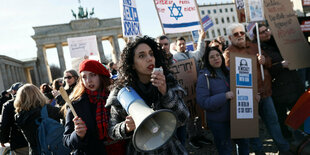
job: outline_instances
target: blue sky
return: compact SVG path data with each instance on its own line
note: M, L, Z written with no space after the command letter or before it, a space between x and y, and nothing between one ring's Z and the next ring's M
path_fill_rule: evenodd
M73 18L71 13L71 9L76 12L79 5L77 0L27 0L23 1L19 0L10 0L1 3L0 8L0 35L1 33L0 42L0 55L7 55L19 59L24 59L36 57L36 46L34 41L31 37L34 33L33 26L40 26L61 24L70 22ZM155 37L163 33L158 19L153 0L136 0L138 13L142 34ZM81 5L89 10L94 7L95 9L95 13L94 17L101 19L120 17L119 0L81 0ZM54 49L47 50L49 64L53 64L54 59L57 59L56 50ZM232 0L197 0L199 5L213 3L228 2L232 2ZM64 49L66 60L69 55L67 46ZM104 42L103 45L106 51L110 49L109 45ZM121 43L121 48L125 45Z

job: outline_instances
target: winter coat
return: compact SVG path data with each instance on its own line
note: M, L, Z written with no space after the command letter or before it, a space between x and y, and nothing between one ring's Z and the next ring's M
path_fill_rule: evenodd
M37 131L38 125L37 126L36 121L40 116L41 118L41 111L42 107L39 107L32 109L29 111L22 111L16 114L15 117L16 122L18 126L23 132L23 133L27 140L30 147L30 154L35 155L36 155L39 153L39 149L37 141L38 141L38 129ZM53 119L59 122L60 122L60 119L63 119L63 115L60 113L60 109L56 107L50 106L52 105L47 105L48 116Z
M106 107L111 107L109 125L109 136L113 139L117 140L122 139L129 139L127 147L126 154L130 155L145 154L159 154L163 155L182 154L187 154L187 152L178 139L175 134L173 136L167 143L158 149L154 151L149 152L145 153L139 152L134 148L131 140L133 132L126 133L125 124L125 119L128 115L125 110L120 103L117 98L118 91L122 88L114 88L111 92L108 98ZM184 103L182 98L184 94L184 90L178 85L174 85L173 87L169 87L168 88L169 84L167 84L167 91L166 95L162 96L158 92L153 96L160 95L159 100L156 100L155 103L151 103L152 106L149 106L155 111L161 109L169 109L173 111L177 118L178 126L183 125L189 117L189 112L187 108ZM140 92L135 89L137 93L141 96L138 92Z
M300 96L304 91L304 87L300 79L296 70L289 70L288 68L284 68L281 62L285 59L283 59L279 50L273 37L271 37L271 39L267 42L262 42L261 45L262 49L270 56L272 61L272 65L270 69L269 70L271 74L272 78L272 92L273 90L272 96L274 100L275 103L281 103L286 102L291 103L295 103Z
M0 130L0 141L1 143L5 143L9 142L10 144L11 149L14 150L20 148L29 146L21 131L17 126L15 120L14 121L15 109L13 103L14 103L14 99L12 99L4 104L3 106L2 113L1 125Z
M82 139L77 135L74 129L74 124L73 120L74 116L71 110L72 109L68 109L66 116L65 130L64 134L63 141L66 147L70 148L74 153L76 155L104 155L106 154L105 145L106 144L104 144L106 140L100 140L99 138L96 119L96 111L97 105L95 104L90 103L88 96L85 92L78 100L72 102L72 104L78 116L79 117L84 121L87 127L87 131L85 137Z
M260 51L263 53L261 54L265 56L265 64L263 65L264 79L263 81L262 79L260 65L257 60L257 77L258 93L260 94L261 98L265 98L270 96L272 95L271 80L271 76L268 69L272 66L271 59L264 51ZM258 47L256 43L252 43L248 41L245 48L240 48L233 45L231 45L224 51L223 55L225 59L225 65L229 67L230 63L230 54L231 52L247 54L256 56L258 53Z
M200 70L199 75L197 80L196 91L196 100L200 107L206 110L206 118L209 120L219 122L224 122L229 121L230 115L230 101L226 99L226 94L229 90L229 84L223 79L217 76L215 77L211 76L210 71L207 69L202 69L204 70Z

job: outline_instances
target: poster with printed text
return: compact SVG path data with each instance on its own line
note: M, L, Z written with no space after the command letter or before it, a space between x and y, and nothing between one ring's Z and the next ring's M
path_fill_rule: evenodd
M121 17L122 23L123 36L125 37L129 37L140 36L141 34L140 26L138 16L136 4L135 0L119 0L120 4Z
M236 57L235 59L236 69L236 86L251 87L253 86L252 81L252 60L248 58Z
M247 19L248 17L247 22L255 22L262 21L266 20L264 18L264 14L263 1L261 0L246 0L246 4L248 5L246 5Z
M200 20L196 6L196 4L195 0L154 0L155 5L163 28L164 33L178 33L191 31L201 29L201 25Z
M237 101L236 108L237 119L253 119L254 112L253 107L253 89L247 88L236 88L236 97Z

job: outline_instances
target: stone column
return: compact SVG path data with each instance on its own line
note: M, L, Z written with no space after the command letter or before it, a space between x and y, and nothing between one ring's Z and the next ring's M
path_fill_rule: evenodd
M6 65L6 70L7 74L6 72L8 79L7 81L9 86L11 86L12 82L13 83L11 70L9 65Z
M19 82L17 80L17 76L13 66L11 64L10 68L12 77L11 75L11 79L13 80L13 83Z
M102 37L97 36L96 40L97 39L98 50L100 58L101 63L108 63L108 61L105 56L104 54L104 50L102 44Z
M24 83L27 83L27 78L26 80L25 72L24 68L20 67L22 68L19 68L19 73L20 71L21 78Z
M0 73L2 76L3 85L5 90L9 88L8 79L8 74L6 70L5 64L0 62Z
M109 38L109 40L113 48L112 55L112 60L115 64L116 63L119 61L120 57L120 52L121 54L118 41L118 37L115 35L113 35L113 36Z
M37 62L39 74L40 79L39 80L39 85L43 83L48 83L52 82L51 74L50 71L47 60L46 56L46 52L44 47L42 46L44 45L37 45L37 50L38 48L37 55Z
M35 75L34 79L36 80L33 81L35 85L39 86L40 85L39 74L38 70L35 64L33 67L34 77ZM29 73L30 75L30 71L29 69Z
M66 66L64 56L62 45L61 43L56 43L56 45L58 56L59 61L60 69L62 73L66 70Z

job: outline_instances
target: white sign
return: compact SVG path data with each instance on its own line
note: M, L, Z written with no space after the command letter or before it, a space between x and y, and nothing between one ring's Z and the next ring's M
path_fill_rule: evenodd
M87 36L83 37L69 38L67 39L70 52L71 59L72 58L82 58L85 56L99 56L98 48L97 43L96 37L95 35L93 36Z
M248 0L248 7L250 8L246 9L249 11L249 18L250 18L248 22L264 21L265 20L264 18L264 14L263 1L261 0Z
M140 27L137 10L135 0L118 0L120 1L120 5L122 24L123 36L127 37L140 36L141 34Z
M253 119L254 114L253 113L253 90L248 88L236 88L236 97L237 101L236 108L237 119Z
M196 4L195 0L154 0L155 5L161 21L163 29L165 33L178 33L191 31L201 29L201 26L199 17L198 12L198 8L196 8Z
M252 60L248 58L237 57L235 58L236 70L236 85L238 86L251 87L253 86L252 73Z

